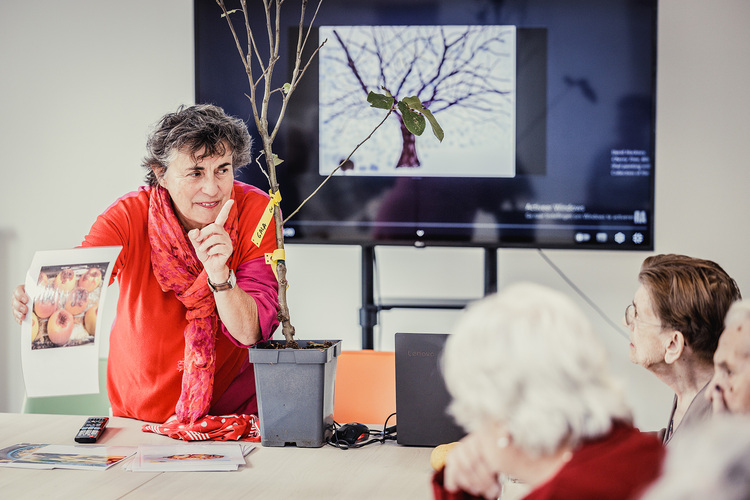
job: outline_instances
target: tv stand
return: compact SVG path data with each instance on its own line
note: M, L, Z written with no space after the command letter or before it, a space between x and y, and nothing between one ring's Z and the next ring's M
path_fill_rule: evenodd
M374 246L361 246L361 257L362 289L362 306L360 310L360 324L362 328L362 349L374 349L374 328L377 324L378 313L382 311L400 308L405 309L463 309L471 300L431 299L421 302L417 300L411 300L407 302L397 302L376 304L374 300ZM484 294L488 295L497 291L497 273L498 269L497 254L497 248L485 248L484 249Z

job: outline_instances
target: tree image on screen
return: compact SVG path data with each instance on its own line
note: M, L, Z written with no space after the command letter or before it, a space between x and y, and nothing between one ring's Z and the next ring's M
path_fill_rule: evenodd
M396 96L417 96L449 131L452 124L462 124L440 145L439 154L434 142L417 145L415 138L406 128L403 115L397 108L390 118L390 129L374 138L353 157L352 173L371 175L409 175L510 177L515 172L515 26L320 26L319 40L328 42L321 48L319 77L320 175L328 174L339 162L346 146L362 133L367 124L355 120L367 105L363 98L371 91L385 90ZM479 160L488 156L498 161L490 163Z

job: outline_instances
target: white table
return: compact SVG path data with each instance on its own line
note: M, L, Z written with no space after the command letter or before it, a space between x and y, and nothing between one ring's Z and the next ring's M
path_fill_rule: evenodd
M260 445L246 457L246 466L232 472L126 472L120 463L105 471L65 470L61 469L47 470L0 468L0 497L10 499L22 498L163 499L201 499L222 498L285 499L289 498L312 499L432 499L430 482L432 471L429 461L431 448L401 446L390 440L384 444L377 443L356 449L342 450L327 445L320 448L264 447ZM0 413L0 448L23 442L54 444L74 444L74 435L86 419L82 416ZM97 444L136 446L140 444L175 444L181 442L164 436L140 431L143 422L124 418L111 418L106 431Z

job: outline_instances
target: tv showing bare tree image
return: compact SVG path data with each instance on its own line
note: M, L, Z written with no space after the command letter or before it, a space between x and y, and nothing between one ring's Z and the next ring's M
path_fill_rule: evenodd
M338 167L328 183L284 226L286 242L367 245L440 245L619 250L652 250L654 246L654 214L657 0L466 0L357 0L324 0L315 21L309 51L320 48L290 103L274 148L283 162L278 171L283 213L289 214ZM237 59L234 43L214 0L195 0L196 102L210 102L247 121L252 134L255 128L246 96L247 77ZM397 108L371 137L349 157L352 151L385 116L386 111L369 106L369 92L388 93L398 100L415 96L431 111L446 134L441 143L428 131L420 136L407 133ZM291 69L299 22L296 9L287 9L279 25L287 44L276 65ZM267 181L256 164L243 169L240 179L266 189ZM265 17L260 7L253 21L264 34ZM275 84L282 89L287 75L282 69Z

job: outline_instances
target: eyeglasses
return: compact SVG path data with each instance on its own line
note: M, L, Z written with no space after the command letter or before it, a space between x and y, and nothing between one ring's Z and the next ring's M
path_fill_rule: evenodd
M636 310L635 305L631 303L626 307L625 314L625 321L627 326L632 328L635 324L636 318ZM649 326L653 326L662 327L661 323L658 324L654 323L644 323L639 320L639 324Z

